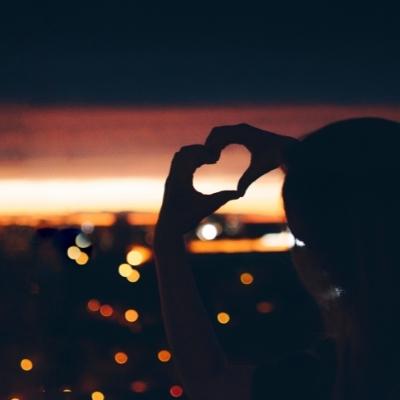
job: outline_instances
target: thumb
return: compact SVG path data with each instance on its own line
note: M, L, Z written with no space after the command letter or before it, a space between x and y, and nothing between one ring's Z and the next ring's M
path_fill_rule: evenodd
M207 203L208 213L212 213L221 207L229 201L237 199L241 197L240 193L236 190L224 190L226 191L222 191L209 195L207 195Z
M251 166L244 172L244 173L242 177L240 179L238 183L238 191L241 196L245 196L244 195L249 186L256 180L262 176L266 172L258 170Z

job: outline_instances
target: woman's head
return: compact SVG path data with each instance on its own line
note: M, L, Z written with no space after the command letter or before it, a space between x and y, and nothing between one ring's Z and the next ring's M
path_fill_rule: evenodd
M347 299L352 301L375 282L376 275L383 271L383 258L389 256L397 246L396 236L399 218L399 198L396 185L399 179L400 163L400 125L392 121L376 118L361 118L332 123L310 134L290 149L286 157L285 166L287 172L283 189L283 197L289 225L295 236L305 243L305 247L294 252L300 275L308 289L320 300L329 295L335 287L340 287L345 291ZM398 271L390 271L391 276Z
M308 135L301 141L288 150L285 163L286 176L283 189L283 198L289 226L296 237L306 245L293 251L294 261L301 279L308 290L323 307L328 326L339 343L338 358L337 398L344 399L365 398L387 398L378 394L394 390L397 397L397 364L400 357L400 328L398 323L400 271L399 251L400 197L398 189L400 173L400 125L392 121L376 118L363 118L336 122Z

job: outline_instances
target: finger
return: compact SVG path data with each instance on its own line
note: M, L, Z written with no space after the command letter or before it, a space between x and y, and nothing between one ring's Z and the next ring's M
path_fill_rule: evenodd
M258 170L253 167L255 166L250 165L238 182L238 192L243 196L247 190L250 185L259 178L267 172L263 170Z
M246 132L253 127L245 124L240 124L238 125L231 125L216 127L212 129L209 135L206 140L206 146L218 152L222 150L225 147L230 144L245 144L246 140Z
M215 163L218 159L217 154L209 148L204 145L198 144L193 145L184 146L175 154L175 158L177 163L185 164L192 167L199 167L200 165L207 164Z
M240 193L238 191L234 190L225 190L227 191L222 191L209 195L205 196L207 197L207 211L209 215L217 210L229 201L237 199L241 197Z

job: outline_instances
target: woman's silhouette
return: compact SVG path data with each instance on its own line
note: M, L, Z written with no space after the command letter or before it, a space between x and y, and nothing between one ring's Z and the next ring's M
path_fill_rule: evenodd
M244 124L217 128L212 131L205 144L185 147L175 154L166 186L155 237L157 268L163 314L168 338L187 393L191 399L226 399L235 400L264 399L333 399L337 400L400 399L399 363L400 357L399 291L400 271L398 236L400 196L397 191L399 163L400 125L392 121L375 118L363 118L336 122L306 136L300 141L263 131ZM288 223L293 233L305 245L293 249L294 264L304 285L319 304L326 323L327 341L313 349L281 361L261 366L244 366L230 365L225 358L199 296L190 268L186 265L183 235L228 201L241 197L254 180L280 165L286 173L283 196ZM226 191L204 196L193 189L192 180L194 171L203 164L216 162L222 149L231 142L245 145L252 154L251 165L239 182L237 191Z

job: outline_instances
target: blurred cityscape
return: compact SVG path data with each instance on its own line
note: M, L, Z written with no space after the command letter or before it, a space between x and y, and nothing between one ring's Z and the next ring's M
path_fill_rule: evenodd
M119 213L101 217L95 214L50 223L43 221L28 224L23 221L9 221L0 227L0 258L2 297L0 305L1 318L0 397L8 400L49 399L85 399L89 400L118 399L157 399L186 398L163 329L152 250L153 218L127 213ZM295 240L284 224L267 223L236 215L214 215L205 221L193 232L188 235L189 258L207 309L221 343L232 363L260 364L266 361L306 347L313 343L321 333L321 325L316 307L299 283L291 262L290 252Z

